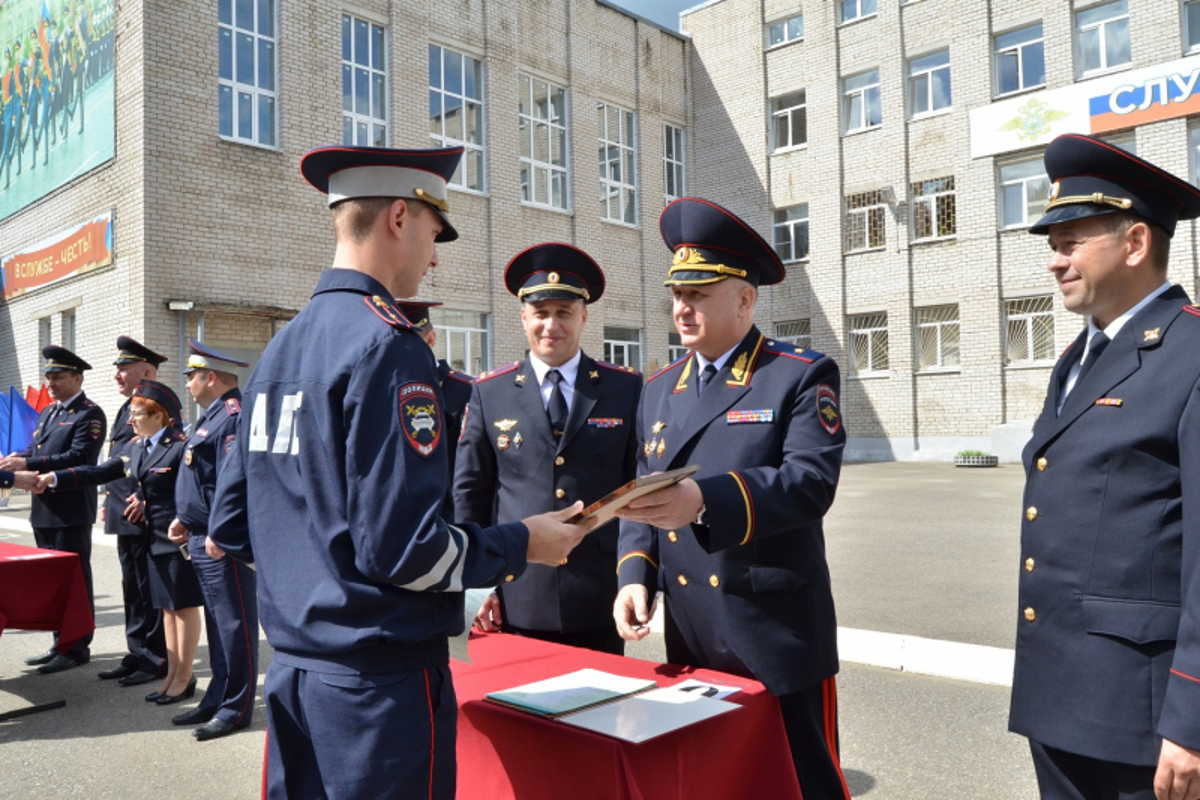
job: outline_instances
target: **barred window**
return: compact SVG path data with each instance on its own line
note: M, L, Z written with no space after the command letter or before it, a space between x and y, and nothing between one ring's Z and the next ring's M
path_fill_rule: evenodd
M798 319L794 320L777 322L775 326L775 339L789 343L807 349L811 349L810 319Z
M851 357L851 374L867 374L889 370L888 343L888 320L886 312L850 316L848 321Z
M801 146L807 143L806 107L806 97L804 89L799 91L776 98L771 101L773 150L777 152Z
M916 322L918 334L918 369L930 369L960 366L960 335L959 306L955 304L925 307L916 309Z
M237 0L235 9L233 0L218 0L219 75L219 134L232 140L276 147L276 17L275 0Z
M775 210L773 228L775 249L781 260L788 262L807 259L809 251L809 215L807 203Z
M632 225L637 225L636 173L635 169L636 147L635 116L633 112L602 102L597 104L599 141L600 218Z
M852 195L846 196L846 228L845 251L850 252L886 246L885 224L887 206L881 189Z
M1054 359L1054 325L1053 296L1045 296L1005 301L1006 336L1005 349L1006 364L1030 363Z
M387 146L386 36L382 27L346 14L342 15L342 85L343 107L343 144L382 147Z
M948 237L956 235L956 196L953 176L910 183L910 192L913 220L913 239L918 240Z
M429 94L430 136L438 146L460 146L464 148L464 154L450 182L450 186L484 192L484 127L482 63L476 59L436 45L429 45Z
M568 125L565 89L522 74L519 79L519 94L518 113L520 148L520 179L523 201L528 204L565 210L569 209L567 145Z

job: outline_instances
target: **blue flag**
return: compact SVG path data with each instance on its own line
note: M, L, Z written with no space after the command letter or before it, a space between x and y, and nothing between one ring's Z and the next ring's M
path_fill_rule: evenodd
M23 450L31 444L33 432L37 424L38 414L25 400L15 387L11 387L6 395L0 395L0 454L5 455Z

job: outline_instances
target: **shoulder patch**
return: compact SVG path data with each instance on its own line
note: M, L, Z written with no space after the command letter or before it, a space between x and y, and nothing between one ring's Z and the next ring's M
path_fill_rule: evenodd
M232 416L240 413L241 409L240 402L235 398L228 398L225 402L225 407L228 414Z
M398 329L405 330L413 330L412 324L406 320L396 307L385 300L380 296L374 295L363 299L368 307L381 319L388 324Z
M812 363L825 356L824 354L814 350L808 349L784 342L773 340L768 340L764 349L773 354L782 356L808 363Z
M678 366L684 363L690 357L690 353L680 359L664 367L647 378L646 381L648 383L663 375Z
M515 371L519 367L521 362L513 362L513 363L501 368L483 373L475 378L474 383L478 384L499 376Z
M451 370L446 376L464 384L471 385L474 383L474 379L470 375L453 370Z
M611 370L639 376L641 375L640 371L627 366L623 366L599 360L595 360L595 365Z
M1182 309L1183 311L1196 316L1200 317L1200 307L1190 304L1185 304Z

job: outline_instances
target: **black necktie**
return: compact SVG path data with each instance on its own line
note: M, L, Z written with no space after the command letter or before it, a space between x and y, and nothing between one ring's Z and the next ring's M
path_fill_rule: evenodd
M547 374L547 378L553 385L547 409L548 416L555 436L561 436L566 427L569 410L561 386L562 375L558 370L552 369Z
M1087 358L1083 363L1078 374L1073 388L1078 387L1088 373L1111 341L1104 332L1099 332L1092 337L1089 343Z
M700 376L698 382L698 394L703 392L711 380L715 377L717 370L714 364L710 363L705 367Z

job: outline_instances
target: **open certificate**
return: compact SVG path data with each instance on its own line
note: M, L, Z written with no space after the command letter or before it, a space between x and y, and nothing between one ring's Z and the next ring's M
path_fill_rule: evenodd
M555 717L607 702L655 687L654 681L623 677L591 669L583 669L568 674L499 692L488 693L484 699L520 710L546 717Z

